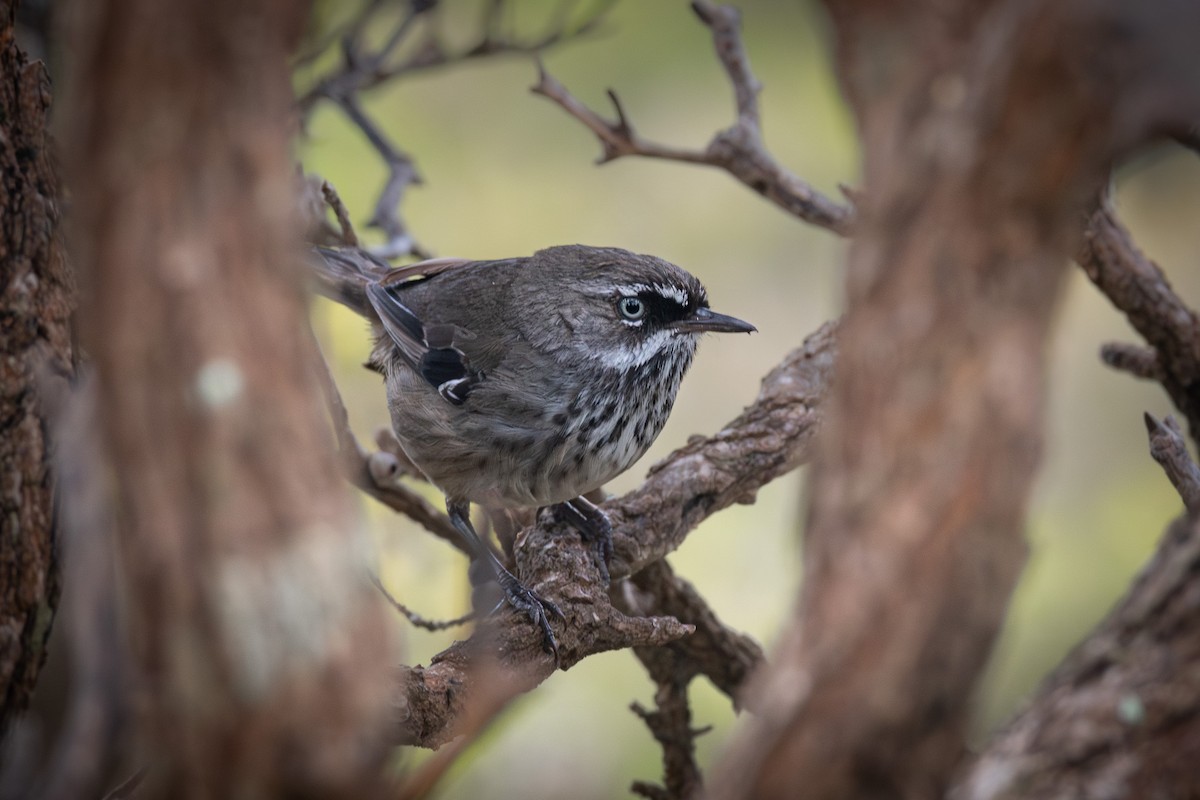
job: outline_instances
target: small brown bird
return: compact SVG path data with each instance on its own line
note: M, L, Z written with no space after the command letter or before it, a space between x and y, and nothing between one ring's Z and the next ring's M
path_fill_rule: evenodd
M702 332L754 332L752 324L710 310L704 286L688 272L662 259L618 249L573 245L548 248L529 257L490 261L437 259L395 269L358 249L319 249L318 290L370 319L377 327L371 364L384 375L394 432L409 459L446 495L449 517L476 557L488 564L511 605L526 612L543 633L548 652L558 653L547 615L562 616L557 606L522 585L479 538L469 520L469 503L502 508L557 506L595 548L604 578L612 550L610 522L601 510L581 496L621 474L642 456L663 428Z

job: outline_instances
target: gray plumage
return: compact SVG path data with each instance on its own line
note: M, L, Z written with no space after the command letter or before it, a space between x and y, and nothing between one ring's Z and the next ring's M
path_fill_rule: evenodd
M617 249L574 245L544 249L530 257L493 261L439 259L393 270L359 250L319 250L317 289L375 322L376 339L370 364L384 374L393 428L408 457L444 492L457 527L470 501L494 507L537 507L564 503L577 525L597 542L603 573L612 548L606 518L579 497L619 475L641 457L663 428L702 331L753 331L749 324L710 311L704 286L688 272L661 259ZM496 573L514 605L530 612L552 648L554 639L540 607L550 606L505 573ZM478 555L484 555L473 530L465 534Z

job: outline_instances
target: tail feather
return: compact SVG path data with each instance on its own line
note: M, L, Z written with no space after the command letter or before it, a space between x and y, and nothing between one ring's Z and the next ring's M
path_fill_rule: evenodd
M392 268L386 263L379 260L364 250L351 248L337 249L314 247L309 262L313 288L318 293L349 308L367 319L375 320L379 317L367 297L366 286L383 278Z

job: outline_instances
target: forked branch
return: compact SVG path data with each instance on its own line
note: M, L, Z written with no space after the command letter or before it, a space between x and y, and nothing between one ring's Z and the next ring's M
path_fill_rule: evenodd
M780 164L767 149L762 138L758 95L762 87L751 68L740 33L740 13L737 9L702 0L696 0L691 6L699 18L711 31L716 52L734 89L736 117L731 127L716 133L704 150L688 150L647 140L636 133L616 93L608 92L616 113L615 121L607 120L577 99L538 62L539 78L532 91L555 102L596 136L602 147L601 164L623 156L637 156L712 166L723 170L788 213L801 220L842 235L849 234L853 224L854 210L824 195Z

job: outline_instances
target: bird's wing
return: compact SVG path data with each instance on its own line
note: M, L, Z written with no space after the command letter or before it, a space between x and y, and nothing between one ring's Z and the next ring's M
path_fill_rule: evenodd
M442 258L418 263L390 271L385 277L368 285L366 293L385 330L408 366L435 388L444 399L455 405L463 404L472 390L485 376L473 367L460 345L475 336L472 332L454 324L425 323L402 299L403 290L443 272L479 263L464 259Z

